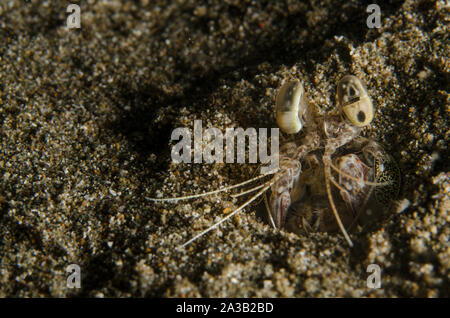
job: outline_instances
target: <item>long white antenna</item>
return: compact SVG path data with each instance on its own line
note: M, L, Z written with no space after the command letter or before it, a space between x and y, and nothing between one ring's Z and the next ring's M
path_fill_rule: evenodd
M265 187L249 200L243 204L234 211L216 223L205 230L188 241L182 245L181 244L180 248L184 248L185 247L194 241L198 238L204 235L218 226L225 221L233 216L259 197L262 194L272 185L274 184L275 180L274 180L267 182Z
M185 196L168 198L155 198L145 197L147 200L155 202L165 202L183 200L197 198L214 194L225 191L231 190L231 189L239 187L254 181L261 179L267 175L261 175L259 176L258 176L240 183L222 188L213 191L197 194Z

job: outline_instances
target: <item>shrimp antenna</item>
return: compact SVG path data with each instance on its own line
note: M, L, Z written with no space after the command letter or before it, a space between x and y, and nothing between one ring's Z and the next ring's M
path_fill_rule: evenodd
M275 180L269 181L264 184L264 188L261 190L250 199L243 204L235 210L225 217L197 235L179 247L179 248L183 248L202 236L214 229L222 223L224 222L243 209L263 194L276 182L276 178Z
M324 161L325 171L325 181L328 198L333 212L339 227L350 247L353 247L353 244L348 234L343 225L334 203L333 198L331 192L330 179L332 178L331 173L330 164L331 166L331 160L329 156L324 156L323 161Z
M266 209L268 216L268 220L269 218L270 222L274 229L278 229L277 228L273 219L272 215L270 211L270 207L268 202L266 192L264 195L264 201Z
M244 195L255 191L265 186L264 182L263 184L259 185L244 191L239 193L229 195L233 198L236 198Z
M155 202L166 202L182 200L186 200L210 195L233 189L263 178L267 175L263 174L265 175L260 175L258 176L237 184L221 188L213 191L197 194L185 196L178 197L164 198L155 198L145 197L147 200Z

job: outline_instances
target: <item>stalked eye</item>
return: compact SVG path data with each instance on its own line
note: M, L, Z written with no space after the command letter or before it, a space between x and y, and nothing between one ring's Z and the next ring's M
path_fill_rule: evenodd
M341 109L346 120L351 124L358 127L362 127L370 124L373 119L374 113L374 107L363 82L355 76L351 75L346 75L338 82L337 93L337 98L339 106Z
M297 80L293 80L285 83L280 89L277 95L276 102L276 118L278 125L282 131L289 134L293 134L299 132L302 128L305 121L303 117L307 108L307 98L305 94L304 88L301 82Z

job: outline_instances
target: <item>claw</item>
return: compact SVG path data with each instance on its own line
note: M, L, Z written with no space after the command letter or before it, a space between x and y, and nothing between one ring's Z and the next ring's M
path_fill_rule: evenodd
M285 225L287 211L291 203L290 195L288 191L284 191L284 192L274 195L273 191L270 198L270 209L272 217L275 223L276 228L281 229Z

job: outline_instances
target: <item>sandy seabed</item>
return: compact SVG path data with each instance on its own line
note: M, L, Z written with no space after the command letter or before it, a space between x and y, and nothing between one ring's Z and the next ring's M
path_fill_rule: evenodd
M448 297L450 288L449 203L450 178L449 161L449 7L446 1L385 1L381 6L381 28L369 29L366 24L368 1L253 2L249 1L138 1L82 1L80 30L66 28L66 2L32 1L0 2L0 297L129 297L325 297L329 296L368 297ZM256 165L236 164L170 164L170 133L177 127L192 127L194 120L202 120L204 127L275 127L274 108L276 92L284 80L297 77L303 81L311 99L321 112L335 107L336 81L349 72L364 80L376 107L375 121L362 134L380 142L396 160L402 172L402 189L390 215L367 230L351 234L356 247L349 248L341 235L325 233L303 236L272 229L255 214L255 204L181 251L174 249L219 219L238 202L225 193L206 198L160 204L144 199L158 195L172 196L207 191L245 180L256 173ZM66 267L78 263L82 274L81 289L68 289ZM382 286L378 290L366 287L368 264L380 265Z

